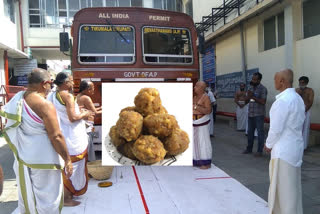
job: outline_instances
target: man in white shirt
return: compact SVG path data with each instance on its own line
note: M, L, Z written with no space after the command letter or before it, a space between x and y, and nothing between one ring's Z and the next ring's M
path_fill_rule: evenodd
M270 185L269 190L268 203L270 211L268 212L271 214L303 214L302 203L301 178L301 168L304 146L302 134L302 130L305 117L305 107L302 98L296 93L294 88L292 88L293 76L292 70L287 69L276 73L274 79L275 89L281 92L276 96L276 100L273 104L270 110L270 127L267 140L266 139L265 149L267 152L271 152L271 160L269 166Z

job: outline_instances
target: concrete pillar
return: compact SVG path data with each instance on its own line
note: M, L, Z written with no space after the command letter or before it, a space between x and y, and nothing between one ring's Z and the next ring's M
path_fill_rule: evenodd
M293 69L294 65L293 66L294 62L294 46L295 48L293 33L294 33L293 28L293 10L292 5L288 5L284 10L284 16L285 34L285 64L286 68L288 68Z
M295 75L295 80L299 74L301 72L296 70L297 66L296 67L297 59L297 50L296 41L300 39L302 34L302 22L301 24L302 17L301 2L299 1L293 1L284 9L285 39L285 64L286 68L289 68L293 70Z
M8 57L7 50L5 50L3 55L4 65L5 80L5 84L8 85L9 85L9 70Z
M199 52L198 55L199 53L199 80L203 81L203 67L202 63L204 55Z
M3 51L0 51L0 85L5 85L5 79L4 64L4 58Z

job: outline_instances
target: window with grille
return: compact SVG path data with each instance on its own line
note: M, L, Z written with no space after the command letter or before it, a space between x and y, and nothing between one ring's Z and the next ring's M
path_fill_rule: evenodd
M146 0L28 0L29 8L29 27L57 27L61 28L65 25L71 24L74 16L80 9L90 7L151 7L159 9L177 11L182 12L182 0L151 0L147 2L150 4L146 4ZM14 12L13 7L11 4L14 0L4 0L5 4L5 13L9 15L14 21Z

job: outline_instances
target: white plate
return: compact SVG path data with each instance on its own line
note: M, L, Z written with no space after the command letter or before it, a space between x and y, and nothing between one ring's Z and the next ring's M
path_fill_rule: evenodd
M104 146L105 144L104 150L105 148L106 152L105 154L109 155L112 159L121 165L129 166L133 165L137 166L138 165L147 165L137 160L133 160L122 155L116 148L111 141L109 136L108 134L106 138L105 136ZM151 165L154 166L169 166L176 162L182 155L184 153L174 156L167 157L163 160L154 164ZM113 164L103 163L103 165L111 165Z

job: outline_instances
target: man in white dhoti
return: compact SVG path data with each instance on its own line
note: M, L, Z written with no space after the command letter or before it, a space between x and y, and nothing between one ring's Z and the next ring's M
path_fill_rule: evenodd
M212 149L209 131L210 115L212 109L210 100L208 96L205 92L206 85L205 82L200 81L196 83L194 88L193 105L193 116L194 138L193 164L193 165L202 169L207 169L211 167L212 153Z
M9 101L0 115L7 118L7 123L3 133L6 140L15 157L14 168L17 180L19 200L18 205L20 213L45 214L50 213L60 213L63 205L63 184L61 171L65 165L65 172L67 177L70 177L72 173L72 163L66 145L65 140L60 130L58 121L55 109L53 105L45 99L51 87L50 74L45 70L37 68L32 71L28 76L28 89L18 93Z
M273 104L270 110L270 127L267 140L266 139L265 149L267 152L271 152L271 158L269 166L270 183L268 199L269 211L270 214L303 214L302 203L301 180L301 168L303 152L303 146L302 129L305 116L305 109L303 100L295 91L292 87L293 77L293 72L289 69L276 73L274 80L276 90L281 92L276 96L276 100Z
M301 96L304 102L305 106L305 112L306 118L304 122L303 130L304 148L305 149L307 148L309 140L310 122L310 108L312 107L314 98L314 92L312 88L307 87L307 86L309 82L309 78L305 76L303 76L299 78L299 88L296 88L296 92Z
M57 90L55 92L51 92L48 96L48 100L52 102L56 108L60 124L61 129L65 137L67 146L73 166L73 175L68 179L63 173L63 178L65 195L64 198L65 202L65 206L75 206L81 203L72 199L74 195L77 196L84 194L86 192L88 183L87 164L88 153L87 155L88 139L86 133L85 121L82 119L87 119L92 113L86 110L80 111L78 106L74 99L73 95L71 93L73 89L73 77L67 73L61 71L57 76L54 82L57 86Z
M77 104L80 106L95 113L95 115L101 115L102 113L102 108L101 106L96 108L90 96L94 96L94 86L93 82L85 80L80 81L79 92L76 99L77 100ZM86 125L86 129L89 141L88 150L88 161L92 161L96 160L95 156L95 152L93 147L94 129L94 117L92 117L85 121Z
M240 90L236 92L234 100L237 105L236 111L237 123L237 129L238 131L242 131L246 129L246 127L248 116L248 106L246 102L246 96L245 85L246 84L242 83L240 85Z
M207 94L209 97L211 104L212 110L216 102L216 100L212 91L210 87L209 88L207 83L207 87L206 90ZM210 117L210 128L209 130L210 136L214 137L214 122L213 115L211 112Z

